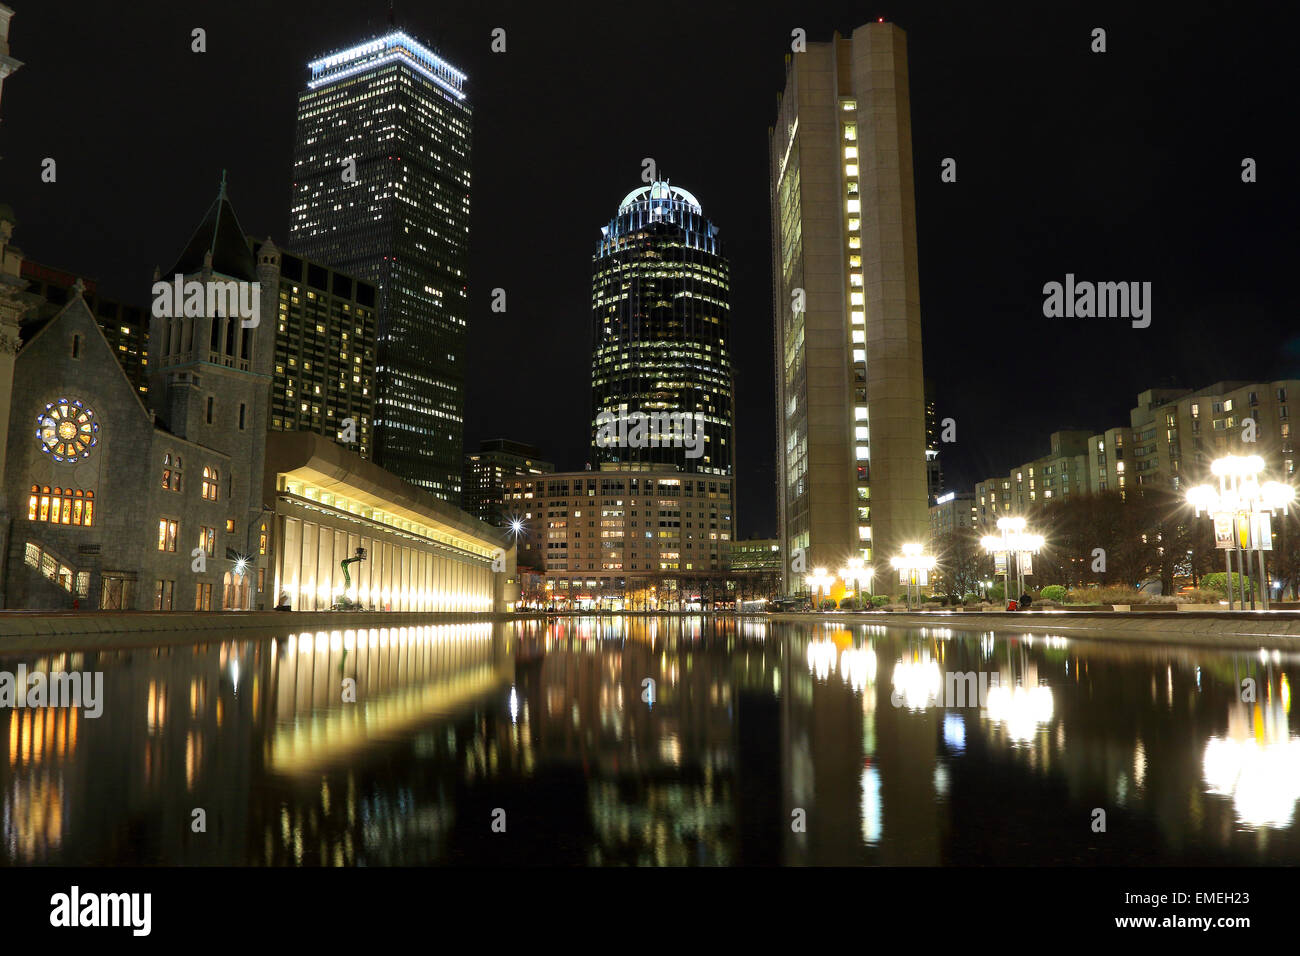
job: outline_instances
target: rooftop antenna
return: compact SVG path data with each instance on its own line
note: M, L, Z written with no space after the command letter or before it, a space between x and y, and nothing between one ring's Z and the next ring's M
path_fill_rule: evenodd
M394 0L390 0L389 5L389 25L395 27L395 21Z

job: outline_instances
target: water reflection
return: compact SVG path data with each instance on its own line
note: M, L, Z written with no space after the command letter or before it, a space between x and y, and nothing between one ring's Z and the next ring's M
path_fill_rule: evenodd
M1299 656L1275 651L1248 654L1029 635L722 619L633 617L284 632L188 646L3 658L0 670L104 672L103 717L52 707L3 709L9 759L1 769L5 863L359 865L442 863L596 864L1293 863L1300 859L1300 738L1291 714L1291 681ZM1097 835L1088 824L1095 806L1108 809L1109 832ZM490 824L504 810L505 832Z

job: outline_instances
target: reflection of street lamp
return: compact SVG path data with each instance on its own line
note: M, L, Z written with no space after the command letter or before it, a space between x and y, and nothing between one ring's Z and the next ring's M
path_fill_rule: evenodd
M1044 536L1026 532L1026 520L1022 517L1003 517L998 519L997 525L1000 535L985 535L981 540L981 545L986 552L995 556L1000 554L1005 556L1004 580L1006 590L1010 592L1011 559L1015 554L1017 577L1017 599L1024 590L1024 574L1022 573L1026 556L1031 553L1037 553L1044 544ZM1004 599L1011 600L1011 594L1004 594Z
M815 609L820 611L820 593L823 589L828 590L833 583L835 578L829 574L825 568L816 568L813 573L805 577L805 581L810 587L814 589L814 594L818 595Z
M928 572L936 565L936 559L932 556L923 554L921 544L902 544L902 555L891 559L892 566L900 571L900 578L907 572L904 582L907 586L906 595L908 611L911 610L912 585L916 585L918 589L923 584L928 582Z
M1233 602L1231 551L1236 549L1241 592L1241 608L1246 604L1245 579L1247 568L1242 555L1242 531L1247 532L1247 549L1258 550L1261 604L1268 610L1267 579L1263 551L1272 549L1270 516L1280 508L1285 515L1296 494L1290 486L1276 481L1259 482L1257 477L1264 467L1263 459L1258 456L1228 456L1212 461L1210 472L1219 479L1219 488L1202 484L1188 490L1186 498L1198 518L1203 510L1214 520L1216 545L1225 551L1226 587L1229 611ZM1255 609L1253 588L1250 596L1251 610Z
M854 585L856 593L860 594L862 581L866 581L872 589L872 597L874 597L874 568L865 566L862 558L853 558L848 561L847 566L839 570L840 578L846 582Z

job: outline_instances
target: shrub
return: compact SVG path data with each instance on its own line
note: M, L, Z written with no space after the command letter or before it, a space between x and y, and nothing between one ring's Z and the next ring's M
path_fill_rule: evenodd
M1174 596L1176 603L1205 604L1217 604L1225 599L1225 593L1220 589L1191 588Z
M1058 585L1050 585L1045 587L1041 590L1040 599L1060 603L1064 602L1068 590L1064 586Z
M839 607L844 610L857 610L860 606L859 600L855 597L845 597L839 602Z
M980 596L973 592L968 592L962 598L963 602L968 603L978 602Z
M990 601L994 603L998 603L1004 600L1005 596L1005 590L1003 584L998 584L991 587L988 592Z
M886 595L876 595L871 598L871 604L875 607L882 607L890 603L890 598Z
M1064 603L1075 604L1141 604L1152 603L1152 596L1131 587L1117 586L1105 586L1096 588L1077 588L1067 591Z
M821 611L835 610L837 606L835 601L832 599L822 599L820 606Z
M1199 586L1201 590L1218 592L1220 599L1226 597L1225 584L1226 572L1217 572L1204 575L1200 578ZM1240 595L1240 591L1243 581L1242 577L1238 572L1233 572L1231 581L1234 594ZM1251 577L1247 576L1243 579L1248 596L1252 587Z

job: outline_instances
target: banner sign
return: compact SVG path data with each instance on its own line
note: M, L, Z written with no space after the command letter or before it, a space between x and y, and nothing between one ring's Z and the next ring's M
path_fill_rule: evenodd
M1254 550L1272 551L1271 515L1267 512L1251 513L1249 526L1250 548Z
M1234 517L1230 514L1217 514L1213 516L1215 543L1216 549L1232 549L1234 546L1232 526Z

